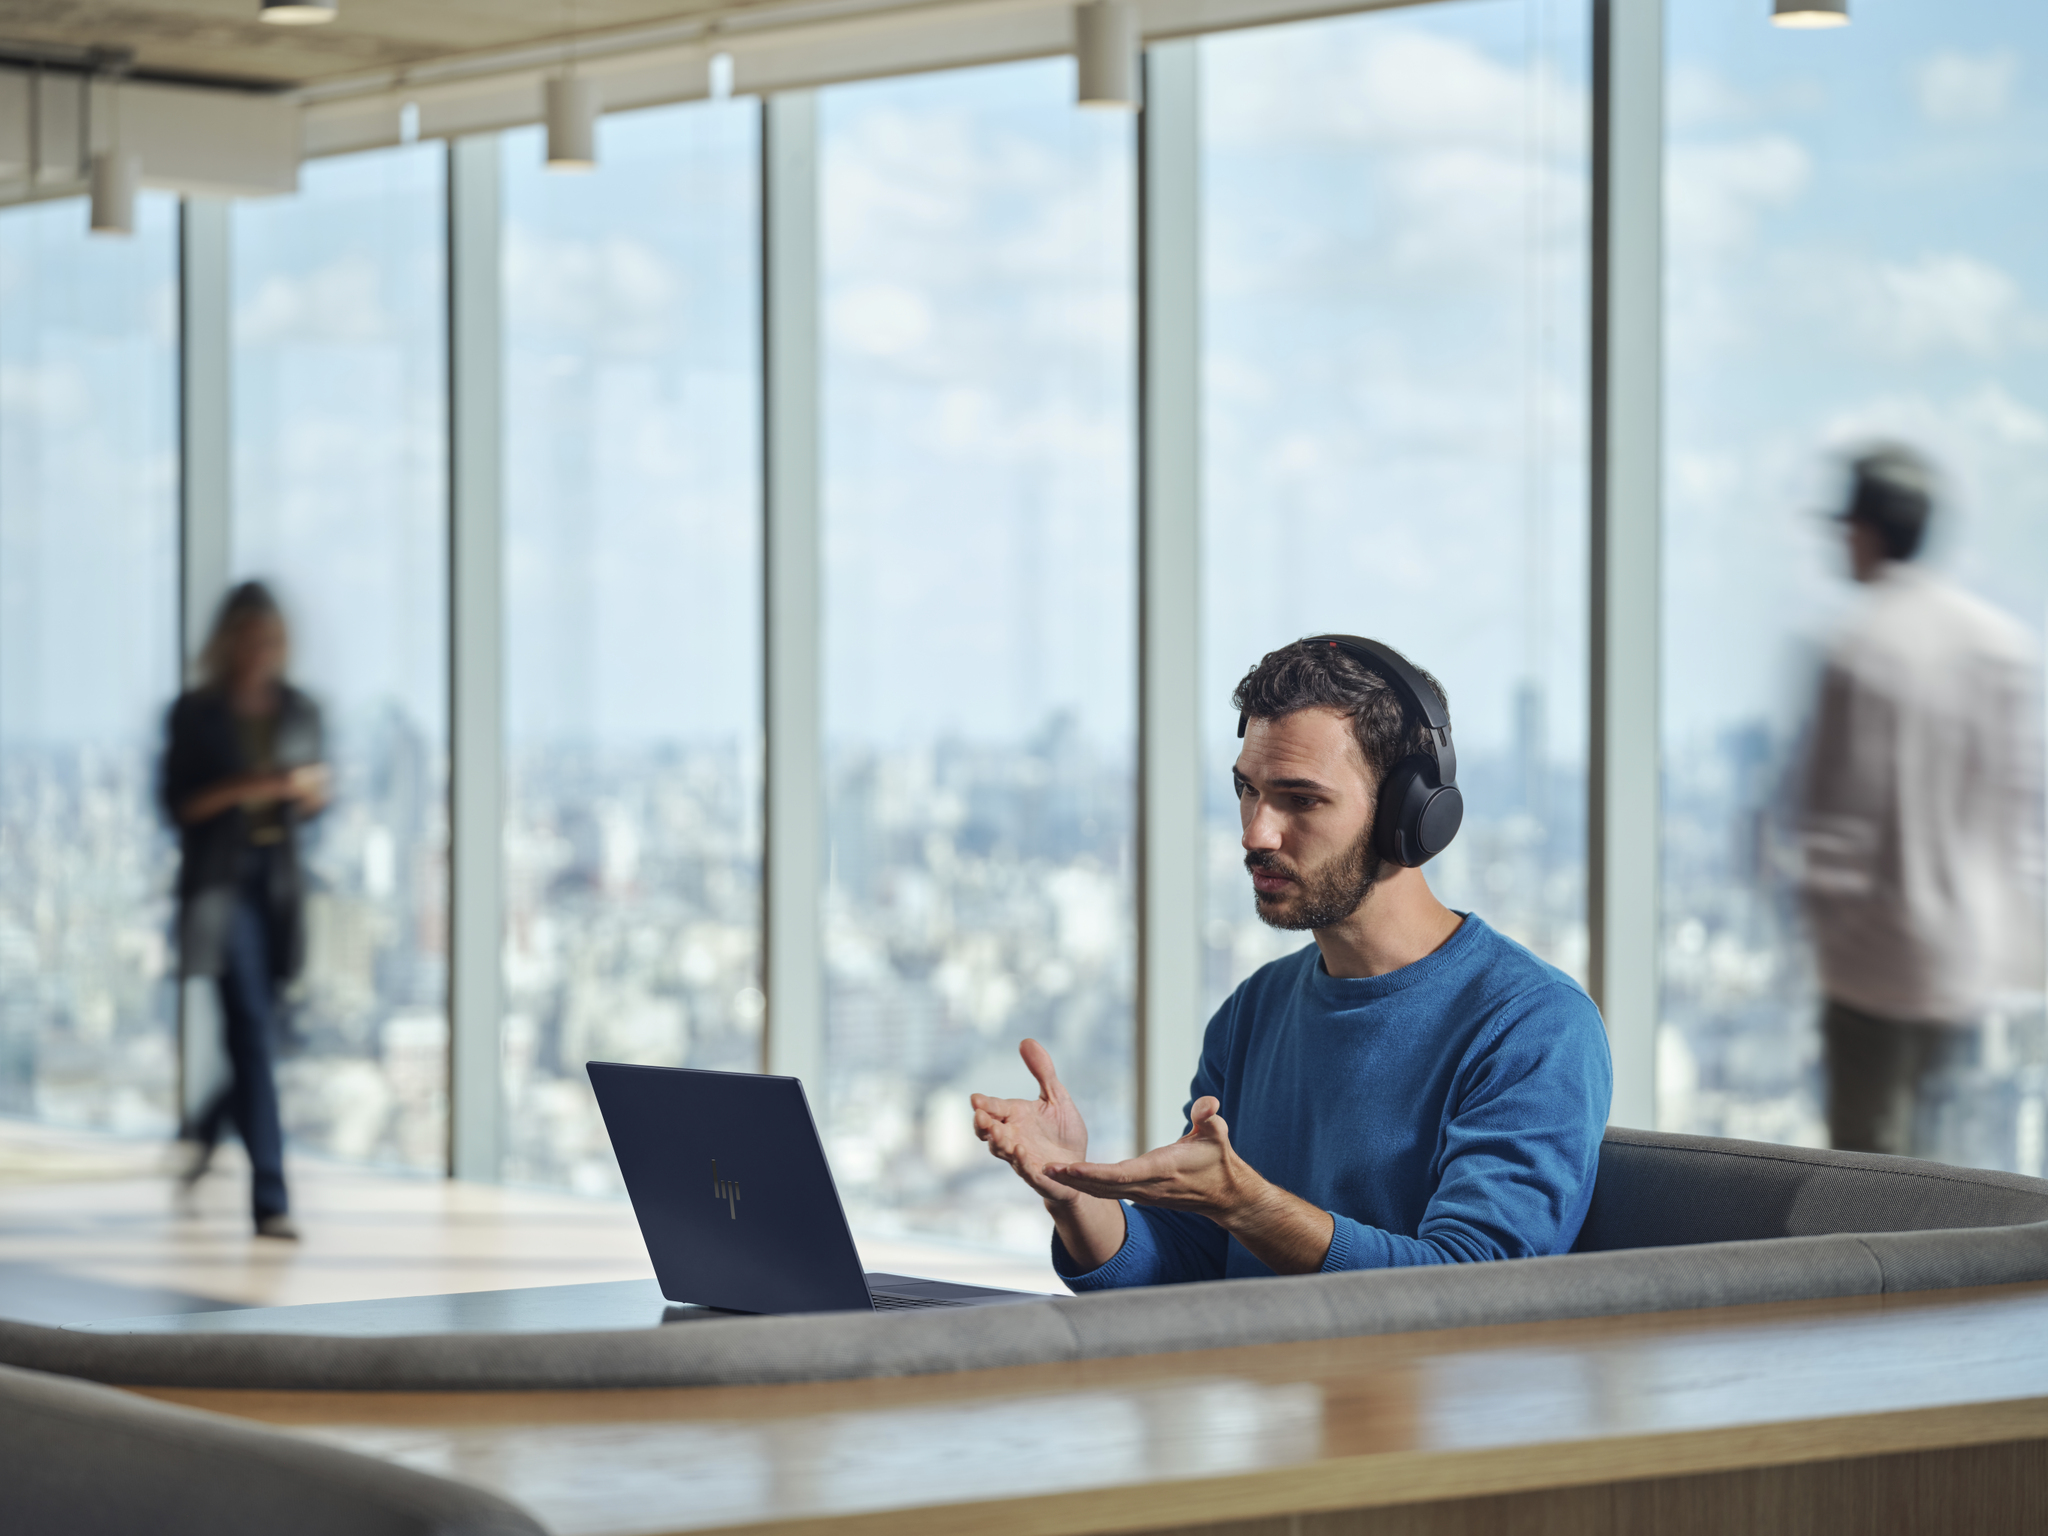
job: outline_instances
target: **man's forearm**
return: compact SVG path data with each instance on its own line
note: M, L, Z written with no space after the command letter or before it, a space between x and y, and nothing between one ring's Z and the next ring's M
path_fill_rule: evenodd
M1318 1273L1327 1257L1334 1234L1334 1221L1329 1213L1261 1178L1247 1199L1224 1214L1214 1217L1243 1247L1278 1275Z
M1126 1238L1126 1216L1121 1202L1081 1194L1071 1201L1045 1201L1058 1235L1070 1258L1085 1272L1094 1270L1109 1262L1120 1250Z

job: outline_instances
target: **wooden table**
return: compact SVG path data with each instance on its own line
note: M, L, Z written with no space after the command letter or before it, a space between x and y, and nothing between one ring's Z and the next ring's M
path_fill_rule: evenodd
M923 1377L771 1387L528 1393L378 1394L158 1391L150 1395L259 1420L359 1451L488 1485L523 1503L562 1536L741 1530L855 1536L1016 1536L1204 1529L1236 1536L1651 1532L2048 1531L2048 1284L1262 1346Z

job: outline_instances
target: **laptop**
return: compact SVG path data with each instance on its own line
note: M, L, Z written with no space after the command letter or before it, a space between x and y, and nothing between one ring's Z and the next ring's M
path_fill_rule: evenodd
M587 1070L663 1295L668 1301L745 1313L876 1311L979 1306L1043 1299L1030 1293L863 1271L801 1082L792 1077L592 1062Z

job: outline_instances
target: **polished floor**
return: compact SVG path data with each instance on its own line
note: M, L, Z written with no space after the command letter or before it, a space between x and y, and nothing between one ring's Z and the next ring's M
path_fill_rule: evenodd
M164 1145L0 1119L0 1316L57 1325L235 1306L274 1306L641 1278L652 1273L629 1207L622 1202L413 1176L295 1158L289 1166L300 1243L254 1238L246 1210L246 1166L229 1150L189 1204L177 1199ZM860 1237L867 1268L1033 1290L1060 1290L1047 1261L930 1243Z

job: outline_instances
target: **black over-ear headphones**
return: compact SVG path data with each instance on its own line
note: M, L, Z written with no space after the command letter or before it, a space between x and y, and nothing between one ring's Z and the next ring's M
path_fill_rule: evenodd
M1408 753L1388 770L1379 787L1373 843L1383 858L1402 867L1418 867L1450 845L1463 821L1462 795L1456 784L1456 760L1450 722L1440 699L1403 656L1384 644L1357 636L1321 635L1303 640L1304 645L1328 645L1343 652L1367 670L1387 681L1415 715L1419 715L1428 733L1429 751ZM1241 711L1237 735L1245 736L1248 716Z

